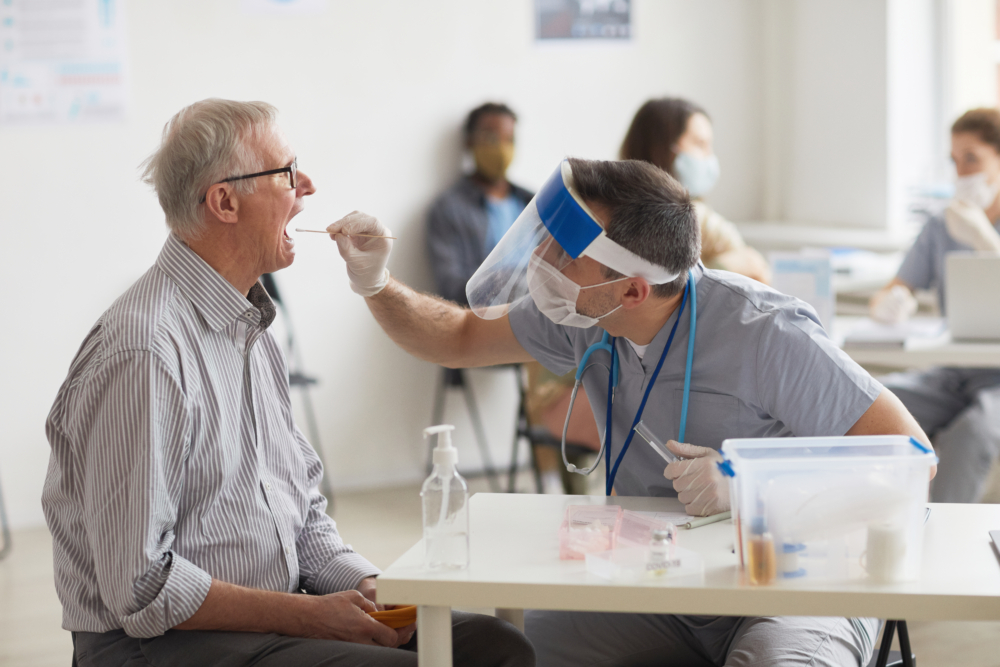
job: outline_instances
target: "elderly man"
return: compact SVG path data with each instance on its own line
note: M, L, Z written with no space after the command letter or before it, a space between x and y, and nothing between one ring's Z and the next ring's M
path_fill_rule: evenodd
M384 226L374 218L357 212L329 227L347 264L353 290L363 296L378 323L400 347L422 358L447 366L477 366L538 360L555 373L565 373L587 360L583 380L591 406L605 437L609 491L638 496L677 496L691 514L711 514L729 509L728 486L717 469L718 449L725 438L833 435L906 434L927 443L927 437L900 402L832 343L807 304L736 274L705 269L699 261L700 244L697 217L686 191L666 172L640 161L601 162L571 159L561 164L467 285L470 309L417 293L389 275L386 265L391 248L385 240L342 235L383 234ZM867 664L878 629L877 618L755 618L534 611L526 614L525 628L543 665L684 665L856 667ZM669 443L673 453L686 459L664 467L657 453L632 441L632 428L641 420Z
M42 502L53 538L57 590L64 607L63 627L71 631L80 667L134 665L415 665L414 640L415 625L395 630L374 620L376 567L343 543L316 487L324 471L319 458L293 422L283 355L268 329L276 311L257 278L292 264L295 246L284 230L315 189L308 175L298 171L295 154L276 125L273 106L212 99L184 108L165 127L161 145L145 164L145 180L155 188L171 232L155 265L113 304L86 337L46 421L52 453ZM453 631L456 661L479 665L533 665L532 646L511 625L484 615L456 614Z

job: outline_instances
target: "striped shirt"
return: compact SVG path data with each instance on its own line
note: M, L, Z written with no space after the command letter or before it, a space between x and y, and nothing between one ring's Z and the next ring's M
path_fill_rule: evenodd
M63 606L63 629L99 633L121 628L132 637L155 637L191 617L203 602L213 578L250 588L291 592L302 590L322 594L351 589L380 571L342 542L333 520L325 514L326 500L316 489L323 473L321 460L293 422L284 356L267 327L274 318L274 306L258 282L246 298L183 243L171 234L154 266L104 313L83 342L45 424L52 452L42 502L53 540L56 588Z

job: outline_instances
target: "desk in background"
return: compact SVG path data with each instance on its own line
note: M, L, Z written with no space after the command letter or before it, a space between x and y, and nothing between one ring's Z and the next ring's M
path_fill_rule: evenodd
M940 339L901 347L857 346L845 345L844 341L850 330L865 318L837 316L830 332L832 338L853 360L862 365L866 365L905 369L925 369L933 367L1000 368L1000 342L983 342L953 341L949 339Z
M617 584L587 573L584 561L559 561L557 530L568 504L613 504L640 511L683 511L677 499L655 498L477 494L470 501L471 566L467 571L433 572L424 569L424 544L422 539L378 578L379 603L419 605L420 666L451 666L451 607L495 607L499 616L523 627L523 609L755 616L788 615L858 616L916 620L1000 620L1000 565L991 547L988 530L1000 528L1000 505L934 505L926 527L921 580L907 584L877 585L861 581L838 584L831 583L783 582L767 587L752 587L739 582L731 520L679 533L680 546L700 552L706 561L703 580L689 578L638 585Z

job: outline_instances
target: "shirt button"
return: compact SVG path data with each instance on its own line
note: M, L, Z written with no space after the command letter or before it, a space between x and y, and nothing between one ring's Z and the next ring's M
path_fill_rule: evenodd
M252 318L254 313L252 312L254 311L247 311L245 314L247 318Z
M271 490L271 486L269 483L265 483L265 489L269 491Z
M290 555L290 547L285 547L285 551L286 555Z

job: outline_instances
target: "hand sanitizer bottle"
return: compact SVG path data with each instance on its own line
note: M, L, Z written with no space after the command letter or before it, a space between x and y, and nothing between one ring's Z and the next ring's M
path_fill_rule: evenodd
M426 546L426 566L433 569L459 569L467 567L469 562L469 537L468 490L466 482L456 471L457 453L451 442L451 433L454 429L453 425L431 426L423 431L425 438L437 433L438 441L433 453L434 469L423 485L421 493L423 514L424 537Z

